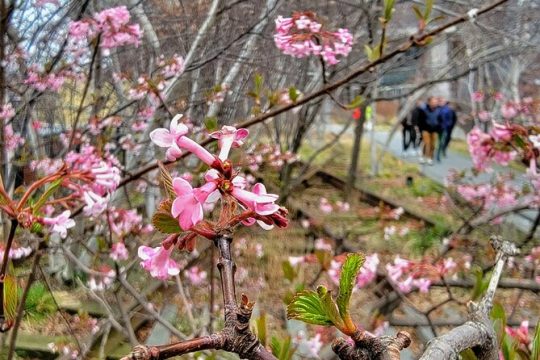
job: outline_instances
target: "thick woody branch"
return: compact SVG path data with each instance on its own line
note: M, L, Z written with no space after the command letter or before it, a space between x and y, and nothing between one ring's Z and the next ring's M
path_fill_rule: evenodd
M511 242L503 241L498 237L494 237L490 240L492 245L497 251L496 264L486 293L479 304L470 303L469 310L470 310L469 321L445 334L432 340L428 345L428 347L422 356L420 360L430 360L434 359L438 360L455 359L461 351L472 348L479 360L498 360L498 346L495 332L492 324L489 318L489 313L493 305L493 300L505 263L509 256L512 256L518 253L517 249Z

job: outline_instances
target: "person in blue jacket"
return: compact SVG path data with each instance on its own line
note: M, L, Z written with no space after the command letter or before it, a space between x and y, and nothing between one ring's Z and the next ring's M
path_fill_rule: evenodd
M456 112L452 108L449 103L445 98L441 97L439 100L439 107L438 111L439 121L440 127L439 128L438 145L436 157L437 161L441 162L441 154L446 158L446 152L449 144L451 140L451 135L457 120Z
M423 155L420 159L420 163L424 164L433 165L433 159L435 151L435 146L437 135L440 130L440 122L438 102L438 97L430 96L427 101L427 102L422 108L424 115L418 125L422 135L422 140L424 144L423 149Z

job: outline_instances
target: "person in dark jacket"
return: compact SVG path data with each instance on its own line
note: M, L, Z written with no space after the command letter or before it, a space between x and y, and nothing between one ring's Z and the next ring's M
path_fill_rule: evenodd
M403 151L405 157L410 146L412 149L412 155L419 155L418 150L417 150L420 144L421 138L418 134L418 123L424 120L422 119L425 115L422 109L423 103L419 101L416 106L407 117L403 119L402 124Z
M435 144L440 127L439 117L438 100L436 97L429 97L426 105L422 109L425 115L418 126L422 134L422 139L424 143L423 151L423 155L420 159L420 163L428 163L429 165L433 165L433 159L435 148Z
M441 154L446 158L446 151L451 139L451 135L457 120L456 112L452 109L448 101L441 97L439 100L439 120L440 126L438 139L439 141L436 158L440 163L441 159Z

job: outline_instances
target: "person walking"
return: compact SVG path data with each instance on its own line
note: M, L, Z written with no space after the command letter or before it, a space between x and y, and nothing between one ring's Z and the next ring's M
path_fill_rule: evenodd
M451 107L449 102L445 99L442 96L439 100L439 121L440 125L436 158L439 163L441 160L441 154L446 158L446 151L451 140L451 135L455 125L457 121L457 116L455 111Z
M418 149L420 142L420 136L417 135L418 124L424 120L420 119L425 116L424 112L422 109L423 103L419 101L409 115L402 120L402 128L403 150L403 156L408 156L408 150L411 146L411 156L420 155Z
M439 118L438 99L433 96L429 97L426 105L422 107L424 113L423 120L419 125L420 130L422 135L422 139L424 144L423 149L423 155L420 159L420 163L427 163L429 165L433 165L433 159L435 148L435 144L440 127Z

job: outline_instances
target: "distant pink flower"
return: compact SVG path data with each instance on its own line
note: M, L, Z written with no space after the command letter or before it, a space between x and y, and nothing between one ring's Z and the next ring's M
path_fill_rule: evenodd
M123 242L119 242L114 244L113 243L111 250L110 255L109 255L112 260L117 261L123 260L127 260L129 256L129 253L124 243Z
M198 223L203 220L203 208L202 206L210 194L216 190L217 186L214 182L209 182L202 186L203 187L193 189L191 185L184 179L178 177L173 179L173 187L177 197L173 202L171 212L173 217L179 219L179 224L183 230L188 230Z
M237 129L232 126L223 126L221 130L214 132L210 134L213 139L218 139L218 143L220 148L220 152L218 157L223 161L227 159L231 148L235 148L239 147L243 145L243 140L249 135L249 131L246 129Z
M365 261L363 265L360 270L359 274L357 278L357 287L362 288L372 282L376 278L377 274L377 269L380 262L379 259L378 254L374 253L374 254L367 256Z
M0 108L0 119L3 120L8 120L12 118L15 114L15 111L10 103L3 105Z
M520 343L526 345L528 345L530 341L529 336L529 322L526 320L524 320L517 329L506 326L505 330L507 334L515 339Z
M409 276L403 280L399 281L397 281L397 284L400 291L404 293L408 293L412 290L413 284L413 280L412 276Z
M201 270L198 266L194 266L189 269L185 271L184 270L184 274L188 279L192 285L198 286L204 284L207 278L207 272L203 270Z
M70 218L71 213L68 209L61 214L57 216L52 218L44 217L42 220L43 224L48 225L51 231L59 234L62 239L66 238L67 234L67 229L71 228L75 226L75 221Z
M504 99L504 94L501 92L496 92L493 94L493 98L497 101L500 101Z
M477 102L482 102L484 99L484 93L480 91L475 91L477 92L473 92L471 96L472 101Z
M490 112L486 111L480 111L478 114L478 119L479 117L480 121L486 122L490 120L491 119L491 115Z
M161 246L157 248L153 248L146 246L140 246L138 250L138 255L141 260L141 266L146 270L150 272L151 276L159 279L164 280L172 276L178 275L180 272L179 266L170 256L174 247L170 247L168 250Z
M428 279L424 278L420 278L418 279L414 279L413 281L413 285L418 288L421 293L428 293L431 285L431 281Z
M517 110L515 106L509 103L502 105L501 109L501 113L504 118L507 119L511 119L517 116Z
M333 207L332 206L326 198L322 197L321 197L319 201L319 208L323 213L328 214L332 212L333 211Z
M264 185L260 183L256 183L253 187L251 192L247 191L235 186L232 190L231 194L238 200L243 204L260 215L269 215L273 214L279 210L279 206L274 202L278 199L278 195L272 194L268 194Z
M303 256L296 257L292 256L290 256L289 255L288 260L291 265L292 266L296 266L304 262L305 261L305 257Z
M490 135L482 132L479 128L475 127L468 133L467 137L467 141L469 149L474 165L477 170L485 170L488 164L492 143L492 139Z

